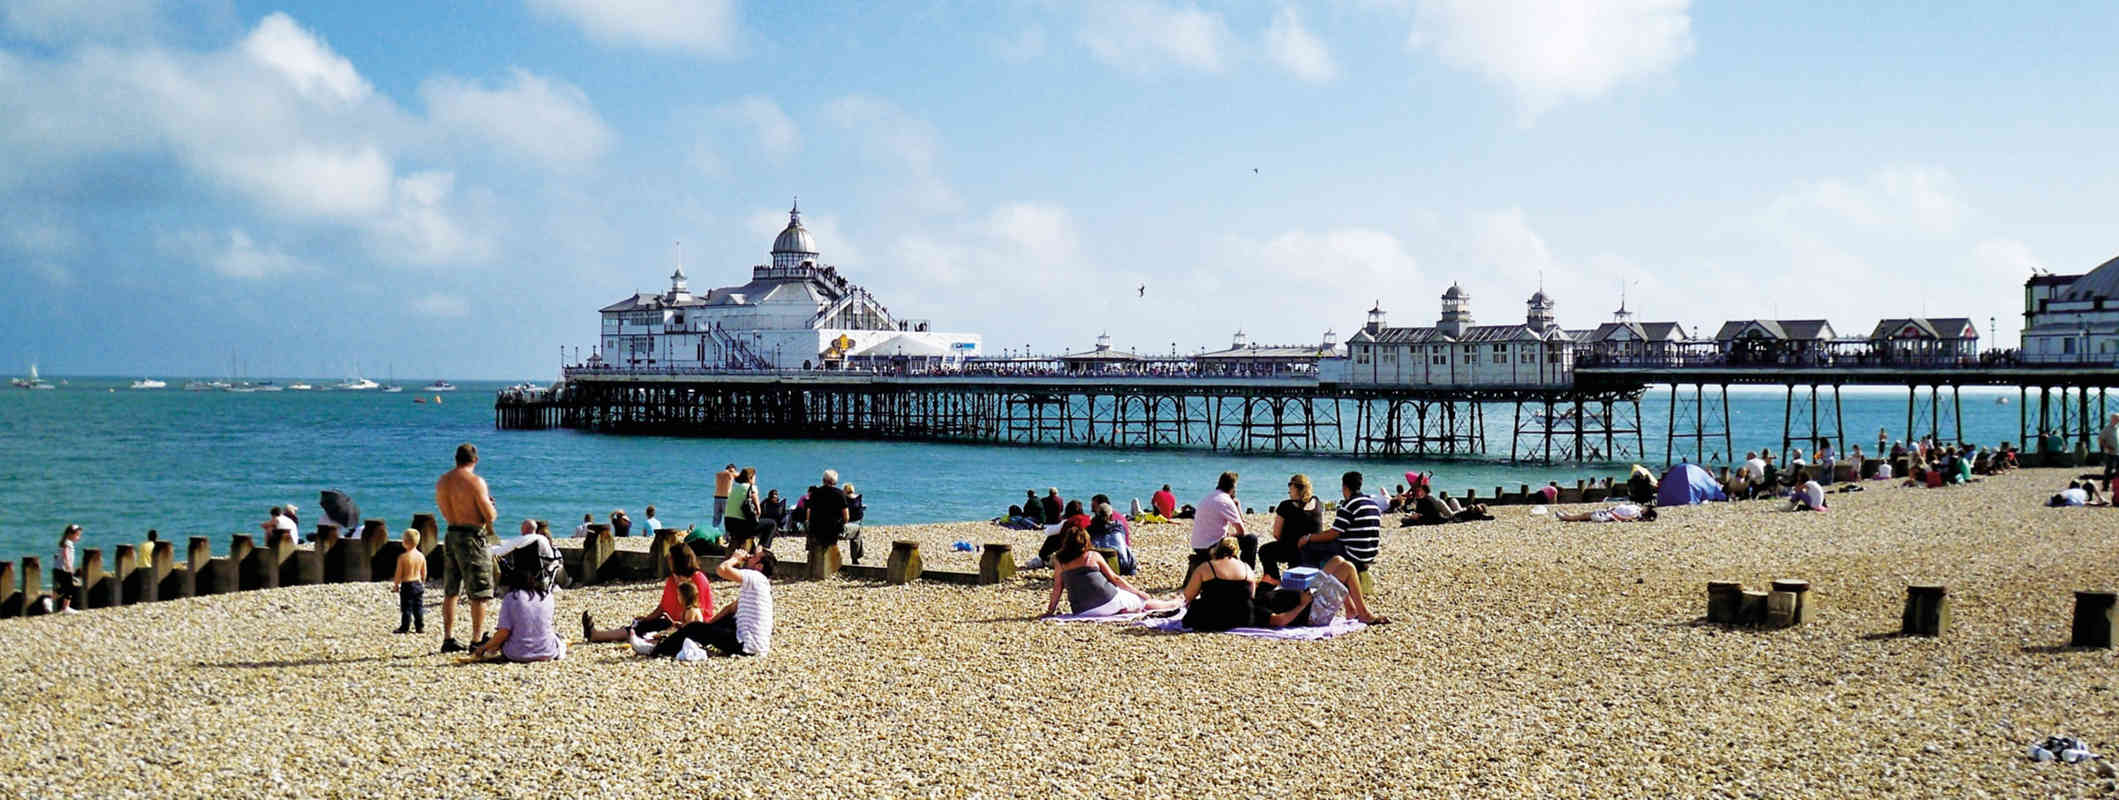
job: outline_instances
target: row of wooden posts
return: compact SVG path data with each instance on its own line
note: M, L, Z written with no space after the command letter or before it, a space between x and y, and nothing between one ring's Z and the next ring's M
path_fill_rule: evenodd
M1772 628L1784 628L1813 621L1817 607L1806 580L1772 580L1771 591L1746 591L1740 582L1708 582L1707 621L1711 623ZM2119 632L2119 591L2076 591L2069 647L2108 648L2114 645L2115 632ZM1908 584L1901 620L1900 635L1937 637L1944 634L1951 622L1948 588L1942 584Z
M173 541L157 541L148 546L118 545L107 556L101 548L84 549L76 575L75 608L92 609L286 586L391 580L404 545L383 520L366 520L358 537L343 537L337 525L318 525L310 547L298 546L286 532L275 532L262 547L249 534L233 534L227 555L213 557L208 536L189 536L186 561L178 562ZM919 580L988 585L1012 578L1016 571L1009 543L985 544L977 573L925 570L916 541L896 541L883 567L843 566L837 546L813 549L806 562L783 564L783 576L819 578L837 574L898 584ZM595 524L579 548L560 548L567 571L576 585L646 580L668 575L668 548L683 546L684 530L658 530L647 553L617 550L609 525ZM18 562L0 562L0 618L39 615L57 607L56 599L47 595L41 559L26 556ZM446 570L434 515L416 514L410 526L419 532L418 549L428 557L430 580L443 580ZM1116 568L1116 551L1104 553Z

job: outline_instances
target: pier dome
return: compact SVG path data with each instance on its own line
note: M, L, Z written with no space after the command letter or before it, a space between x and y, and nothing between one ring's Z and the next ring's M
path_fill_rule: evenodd
M774 267L791 267L799 265L804 261L819 261L819 253L813 237L801 223L798 203L790 209L788 225L776 236L771 253Z

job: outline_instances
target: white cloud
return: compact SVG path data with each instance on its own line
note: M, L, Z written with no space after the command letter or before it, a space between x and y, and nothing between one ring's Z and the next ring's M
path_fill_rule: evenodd
M467 316L469 312L469 305L461 296L439 293L430 293L413 300L412 309L422 315L444 318L459 318Z
M2011 239L1990 239L1979 243L1974 251L1977 260L1997 274L2014 274L2024 278L2032 274L2052 271L2031 250L2029 246L2023 242Z
M1337 67L1325 43L1303 26L1294 7L1283 7L1275 16L1265 35L1265 50L1272 59L1300 79L1314 83L1328 82L1337 77Z
M367 97L373 90L348 60L336 53L316 35L300 26L284 13L275 12L264 17L238 47L244 55L281 76L305 96L313 99L344 104L357 102Z
M576 169L599 159L609 148L615 135L598 114L585 93L575 86L515 68L506 84L493 89L450 77L429 78L419 89L431 120L442 128L496 145L508 152L558 169Z
M159 237L158 248L168 255L193 261L223 276L245 279L260 279L313 271L313 267L277 247L255 241L250 234L239 228L230 228L223 232L191 231Z
M421 171L398 178L392 188L392 202L389 212L368 224L373 236L372 244L380 256L425 265L484 261L492 255L493 242L483 234L468 229L449 208L454 185L454 174L446 171Z
M108 39L135 36L152 29L157 23L161 4L159 0L8 0L0 5L0 25L26 38L49 44L54 44L76 39Z
M755 135L761 148L772 158L781 159L791 155L799 149L799 131L793 120L770 98L762 96L749 96L739 100L727 107L727 111L746 123Z
M1922 165L1890 165L1857 180L1831 178L1804 182L1774 200L1766 210L1766 224L1793 229L1811 228L1821 223L1852 225L1865 228L1914 229L1937 234L1954 232L1972 212L1953 176L1944 168Z
M1599 98L1619 84L1667 71L1694 51L1688 0L1417 0L1411 45L1431 49L1448 65L1481 74L1511 89L1525 113L1534 116L1562 103Z
M825 108L825 118L854 136L870 162L894 171L902 186L900 196L917 208L932 211L954 210L958 203L955 191L941 177L938 170L939 137L933 125L881 99L863 95L850 95L831 101Z
M1219 72L1224 68L1232 37L1220 14L1202 10L1190 3L1168 5L1152 0L1110 0L1086 10L1084 27L1079 31L1079 40L1095 58L1111 66L1134 73L1149 73L1168 65L1203 72Z
M735 0L528 0L529 7L543 15L563 19L581 28L592 39L608 44L631 46L649 50L686 52L720 59L736 55L741 37L741 25Z

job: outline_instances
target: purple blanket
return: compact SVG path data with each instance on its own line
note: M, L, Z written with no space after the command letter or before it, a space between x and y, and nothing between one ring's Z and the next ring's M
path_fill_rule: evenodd
M1074 614L1058 615L1042 618L1048 622L1101 622L1105 623L1120 622L1134 622L1146 619L1151 612L1143 611L1112 615L1099 615L1095 616Z
M1329 626L1319 627L1264 628L1246 627L1231 629L1224 633L1253 638L1302 641L1322 640L1361 630L1367 627L1365 623L1342 617ZM1163 632L1176 633L1193 632L1182 626L1182 616L1162 619L1144 619L1139 621L1139 625Z

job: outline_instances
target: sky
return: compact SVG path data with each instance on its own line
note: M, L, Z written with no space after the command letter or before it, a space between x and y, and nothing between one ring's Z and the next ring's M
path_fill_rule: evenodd
M1695 3L1684 0L1362 0L1212 4L1158 0L1014 0L839 5L731 0L530 0L262 4L224 0L0 0L0 371L63 374L550 379L562 359L594 346L598 306L663 286L680 259L695 289L743 283L798 197L825 259L899 315L984 335L988 350L1082 350L1107 331L1118 347L1151 352L1225 347L1239 328L1255 343L1307 343L1352 332L1378 303L1394 325L1433 324L1443 289L1460 282L1480 323L1517 322L1541 282L1568 328L1592 328L1618 308L1711 331L1725 319L1827 317L1842 334L1864 334L1883 316L1967 316L2013 347L2025 278L2037 270L2080 274L2119 254L2115 216L2119 4Z

